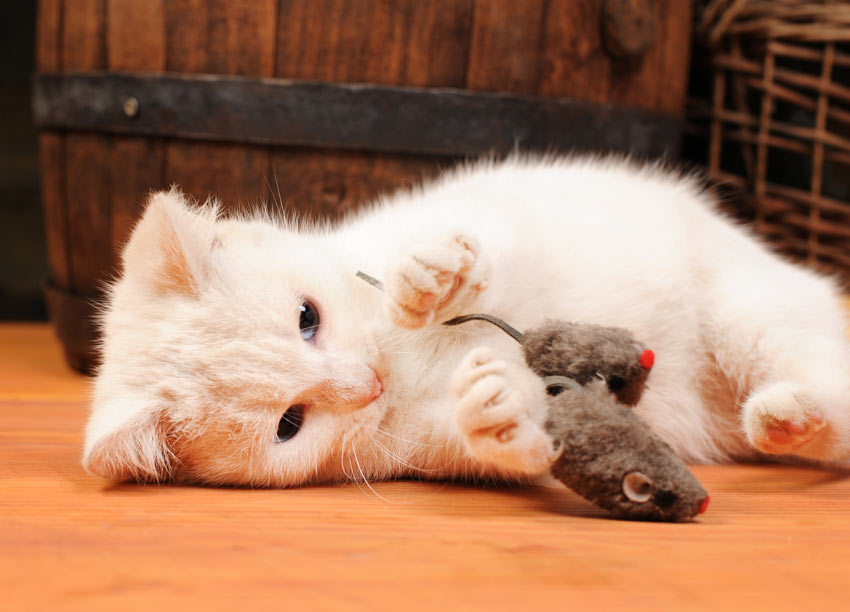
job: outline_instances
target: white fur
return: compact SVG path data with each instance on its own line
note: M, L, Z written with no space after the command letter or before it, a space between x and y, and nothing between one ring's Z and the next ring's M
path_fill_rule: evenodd
M280 486L348 479L382 479L396 476L514 478L543 471L552 455L551 441L543 434L542 385L523 367L518 345L504 333L482 322L447 329L438 322L460 313L489 312L524 330L551 318L627 327L658 356L638 412L687 461L706 462L755 457L759 452L790 453L825 461L844 458L850 449L849 352L839 294L830 280L783 262L718 213L693 180L618 160L566 159L541 161L516 158L503 163L484 163L453 171L424 189L396 195L332 228L299 228L262 219L216 220L210 208L194 213L177 191L154 195L125 252L125 273L112 289L104 318L104 364L97 378L84 462L90 470L110 478L165 479ZM278 444L275 433L280 416L294 403L307 406L303 428L292 440ZM322 320L315 344L302 341L298 328L298 307L306 297L318 306ZM354 276L358 269L386 280L383 293ZM174 253L185 257L175 279ZM373 400L376 376L384 392Z

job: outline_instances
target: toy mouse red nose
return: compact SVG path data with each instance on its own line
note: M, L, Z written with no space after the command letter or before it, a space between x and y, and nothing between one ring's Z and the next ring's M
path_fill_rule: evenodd
M708 494L702 502L698 510L698 514L702 514L706 512L708 508L710 501L710 496L709 498Z
M653 350L645 349L641 354L639 358L640 365L646 369L650 369L653 367L655 358Z

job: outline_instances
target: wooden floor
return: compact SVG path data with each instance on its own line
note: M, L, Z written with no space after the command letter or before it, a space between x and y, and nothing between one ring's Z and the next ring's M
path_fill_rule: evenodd
M689 525L615 522L566 490L480 490L456 485L410 482L375 484L375 492L354 486L279 491L112 485L84 473L78 464L86 408L86 380L66 370L50 330L42 325L0 325L0 608L4 610L139 610L268 608L313 610L432 609L715 610L848 609L850 605L850 475L809 469L762 466L695 467L694 471L713 497L710 509Z

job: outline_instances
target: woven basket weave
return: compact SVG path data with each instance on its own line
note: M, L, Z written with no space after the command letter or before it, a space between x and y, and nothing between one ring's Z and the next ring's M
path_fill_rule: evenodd
M696 32L707 48L712 86L709 98L690 100L689 121L707 136L709 176L743 194L757 230L780 251L821 268L837 271L850 280L850 71L850 2L775 0L713 0L705 3Z

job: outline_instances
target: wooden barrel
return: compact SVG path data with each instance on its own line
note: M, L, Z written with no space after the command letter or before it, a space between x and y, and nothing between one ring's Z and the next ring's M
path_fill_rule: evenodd
M51 315L71 365L85 372L94 364L91 302L97 299L106 280L115 276L117 257L148 193L175 183L199 201L215 194L231 210L267 202L302 215L334 218L385 191L417 181L461 157L513 149L622 149L652 156L675 149L684 104L690 35L691 2L670 0L375 0L40 0L34 106L39 128L50 272L45 288Z

